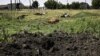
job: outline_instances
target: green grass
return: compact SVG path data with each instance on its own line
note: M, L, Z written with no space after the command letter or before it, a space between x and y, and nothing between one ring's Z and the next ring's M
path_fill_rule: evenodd
M0 36L1 40L3 36L1 35L3 35L2 30L2 28L4 28L6 32L6 34L10 35L21 31L26 30L30 32L42 32L46 34L53 32L55 30L60 30L70 33L79 33L88 31L89 32L93 33L95 35L99 35L100 33L100 10L46 10L47 14L42 16L38 16L33 14L40 11L38 10L36 11L35 9L35 12L30 10L14 11L10 12L12 11L8 11L4 10L6 11L0 11L1 14L2 12L2 15L0 15L0 30L1 32L0 34L1 38ZM47 23L47 20L52 17L55 17L60 19L60 22L56 24L51 24ZM69 18L60 18L60 15L64 14L62 13L67 13L71 15L71 17ZM24 18L26 19L21 20L15 19L19 16L24 14L25 15L29 15Z
M100 14L93 13L87 12L81 12L77 14L72 17L78 17L76 18L81 17L87 17L96 16L100 16Z

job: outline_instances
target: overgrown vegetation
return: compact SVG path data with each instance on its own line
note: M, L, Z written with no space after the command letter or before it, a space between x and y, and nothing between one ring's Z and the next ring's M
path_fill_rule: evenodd
M71 33L75 33L88 31L92 33L99 34L100 32L100 17L99 13L95 14L96 13L92 13L95 11L95 12L99 12L99 10L97 11L95 10L92 12L87 10L83 11L79 11L78 9L77 11L71 10L73 11L69 13L69 11L65 10L60 10L60 13L59 10L55 10L55 12L51 10L46 11L49 13L47 15L39 16L33 14L33 13L26 16L25 17L24 19L17 19L18 15L23 15L23 13L19 13L17 12L16 16L14 13L13 16L11 13L11 15L9 14L11 16L12 15L12 17L12 19L8 19L10 18L8 15L8 18L6 14L6 16L2 16L0 20L0 24L2 28L3 25L5 27L5 31L6 29L10 35L14 33L19 32L23 30L26 30L30 32L39 32L37 31L41 32L46 33L46 34L54 31L55 30L60 30L65 31ZM52 17L58 17L59 20L60 19L60 22L55 24L50 24L46 21ZM59 17L62 13L63 15L63 12L67 12L72 16L69 18L61 18ZM5 14L4 12L3 14ZM55 16L53 16L54 14ZM57 14L58 16L56 16Z

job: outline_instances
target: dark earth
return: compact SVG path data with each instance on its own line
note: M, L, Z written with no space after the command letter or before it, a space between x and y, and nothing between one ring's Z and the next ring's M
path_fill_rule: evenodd
M0 45L0 56L100 56L100 36L97 37L95 36L91 33L81 33L73 34L69 34L65 32L60 31L56 31L50 34L45 35L41 33L37 32L39 33L33 33L23 32L11 35L10 39L11 37L13 40L12 44L11 42L1 42Z

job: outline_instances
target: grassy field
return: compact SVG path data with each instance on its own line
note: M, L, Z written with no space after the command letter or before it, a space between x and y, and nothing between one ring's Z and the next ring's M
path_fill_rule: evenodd
M100 10L46 10L47 14L41 16L39 15L35 15L33 14L41 11L39 10L28 10L16 11L12 11L2 10L4 11L0 11L0 38L4 37L3 36L3 34L7 34L9 35L20 32L21 31L26 30L30 32L42 32L46 34L53 32L55 30L64 31L70 33L77 33L86 32L90 32L94 34L95 35L99 35L100 33ZM60 22L59 22L55 24L50 24L46 21L48 21L48 19L52 18L52 17L60 19ZM60 16L65 13L67 13L72 17L66 18L61 18ZM17 17L21 15L28 15L26 16L24 17L26 18L18 20Z

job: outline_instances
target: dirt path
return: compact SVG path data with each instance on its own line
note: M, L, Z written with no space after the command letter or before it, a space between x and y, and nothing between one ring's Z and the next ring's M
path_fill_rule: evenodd
M62 32L56 32L46 35L46 36L41 33L30 33L24 32L26 33L20 33L12 35L11 38L13 38L14 42L13 43L9 43L3 42L5 43L0 43L0 56L100 56L100 38L98 37L93 36L93 35L88 33L74 34L69 34Z

